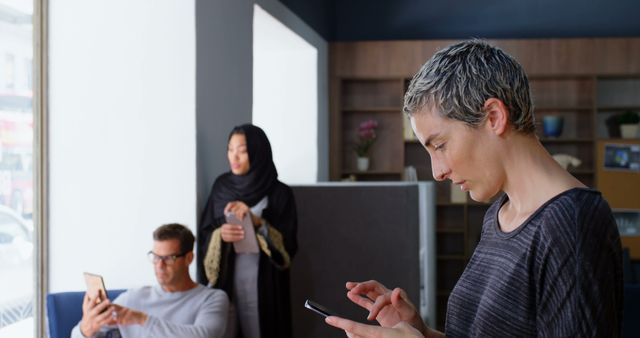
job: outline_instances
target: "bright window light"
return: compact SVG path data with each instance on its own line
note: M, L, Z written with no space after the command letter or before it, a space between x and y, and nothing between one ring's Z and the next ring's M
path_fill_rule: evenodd
M318 132L317 62L318 50L256 4L254 10L253 41L253 123L264 129L272 145L275 163L281 180L289 184L313 183L317 182L318 154Z

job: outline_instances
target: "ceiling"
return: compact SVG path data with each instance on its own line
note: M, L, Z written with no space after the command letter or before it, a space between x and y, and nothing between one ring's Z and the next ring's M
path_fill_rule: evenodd
M617 0L613 1L595 0L430 0L280 0L328 41L391 40L483 38L547 38L580 37L621 37L640 36L640 21L637 16L640 11L640 0Z

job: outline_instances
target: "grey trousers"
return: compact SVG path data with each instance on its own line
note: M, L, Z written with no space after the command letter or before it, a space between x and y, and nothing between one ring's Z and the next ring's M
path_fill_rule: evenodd
M259 312L258 307L258 286L257 288L258 277L259 253L244 253L236 255L235 263L234 282L234 297L237 315L237 319L244 338L260 338Z

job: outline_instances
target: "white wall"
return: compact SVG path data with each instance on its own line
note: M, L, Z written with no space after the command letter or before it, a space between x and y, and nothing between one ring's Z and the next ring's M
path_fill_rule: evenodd
M329 107L328 62L329 48L328 43L309 26L278 0L196 0L197 48L197 120L198 204L200 209L204 206L213 182L218 175L229 170L226 154L227 136L232 127L252 120L253 92L253 28L254 4L257 4L318 50L317 67L317 112L318 116L317 143L317 180L322 181L329 180Z
M182 222L195 229L196 214L195 157L195 0L153 0L141 1L119 0L58 0L50 2L49 39L50 43L49 190L49 274L50 291L84 290L82 271L88 271L104 275L107 288L121 288L155 283L152 267L146 260L145 254L152 246L151 232L159 225L170 222Z
M318 50L259 6L255 4L253 26L253 123L263 128L268 136L273 149L274 162L278 170L280 180L289 184L314 183L318 181L318 92L317 88L318 78Z

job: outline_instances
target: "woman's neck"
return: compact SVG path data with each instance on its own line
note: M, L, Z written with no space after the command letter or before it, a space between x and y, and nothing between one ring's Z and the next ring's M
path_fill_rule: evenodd
M536 137L521 135L513 135L506 150L505 163L506 180L502 189L510 199L503 207L506 216L515 219L526 218L550 199L559 194L572 188L585 186L576 179L558 164L542 145Z

